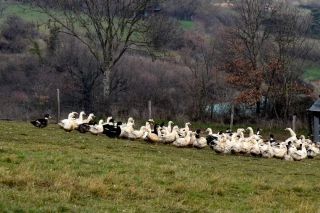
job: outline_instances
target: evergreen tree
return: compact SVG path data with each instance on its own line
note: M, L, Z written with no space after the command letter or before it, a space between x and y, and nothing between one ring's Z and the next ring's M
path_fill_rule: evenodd
M314 35L320 35L320 8L313 8L312 10L311 8L311 13L313 21L312 20L311 29L311 33Z

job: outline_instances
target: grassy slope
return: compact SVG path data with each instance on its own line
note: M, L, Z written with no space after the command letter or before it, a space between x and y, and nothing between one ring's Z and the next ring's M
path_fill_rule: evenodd
M40 12L35 10L36 9L27 5L21 4L9 4L9 5L4 12L3 16L1 17L0 18L0 24L2 24L8 15L13 14L20 16L23 20L27 20L26 21L35 23L36 25L39 24L39 25L44 24L48 21L48 18L46 14ZM4 3L0 3L1 4L6 4Z
M304 75L304 79L305 78L309 80L320 80L320 66L314 66L310 67Z
M194 21L180 21L182 29L186 30L191 28L195 25Z
M21 4L10 4L10 6L5 10L4 14L0 19L0 24L3 23L6 18L7 15L12 14L16 14L23 18L24 20L35 23L37 25L39 25L41 30L44 29L43 23L44 24L47 22L48 18L46 15L37 11L33 8L29 6ZM320 70L319 66L313 66L305 73L304 77L310 80L315 80L320 79ZM192 21L181 21L181 26L184 30L189 29L193 27L195 23ZM5 3L0 3L0 4L4 4Z
M217 212L316 212L318 209L320 185L318 181L319 159L306 159L300 162L290 162L274 159L265 159L246 156L217 155L207 147L201 150L190 148L177 148L167 145L154 146L148 142L113 139L75 132L67 133L53 124L42 130L35 128L30 123L0 121L0 212Z
M23 19L27 21L32 22L39 25L44 24L48 21L49 18L43 13L41 13L33 8L29 6L22 4L10 4L10 5L5 11L3 16L1 17L0 18L0 24L3 23L6 18L6 16L10 14L14 14L18 15ZM192 21L181 21L181 26L184 30L192 28L194 26L194 22ZM4 4L5 3L0 3L0 4Z

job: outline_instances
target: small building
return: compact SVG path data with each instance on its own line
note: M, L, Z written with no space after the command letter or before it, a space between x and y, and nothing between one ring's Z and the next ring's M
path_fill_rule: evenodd
M146 10L144 14L144 17L147 18L148 18L148 17L160 12L161 11L160 4L157 2L151 2L147 9Z
M311 134L313 131L313 142L319 142L319 127L320 109L320 98L306 111L308 111L309 125L309 130Z

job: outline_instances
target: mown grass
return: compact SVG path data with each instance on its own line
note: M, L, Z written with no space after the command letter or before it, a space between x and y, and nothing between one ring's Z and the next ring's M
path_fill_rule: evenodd
M208 147L200 150L192 148L177 148L170 145L164 145L154 146L148 142L114 139L75 132L67 133L62 130L55 124L51 124L47 128L40 130L25 122L18 122L0 121L0 212L317 212L318 208L320 185L318 181L319 165L319 158L297 162L290 162L274 159L265 159L248 156L217 155Z

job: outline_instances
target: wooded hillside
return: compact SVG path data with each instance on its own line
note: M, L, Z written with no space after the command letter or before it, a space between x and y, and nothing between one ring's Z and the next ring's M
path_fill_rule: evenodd
M47 113L54 116L57 111L56 91L60 90L62 115L75 111L95 112L99 117L125 117L132 116L143 119L148 117L147 104L151 99L153 117L160 119L225 122L229 122L231 106L235 107L235 122L248 120L271 119L289 120L293 114L297 114L303 122L307 120L306 110L318 96L319 90L312 85L311 80L305 81L306 72L317 68L320 55L319 48L320 23L318 18L320 7L318 1L284 1L280 3L269 0L256 0L252 1L240 0L221 1L199 0L182 1L119 0L123 3L121 7L116 3L109 5L103 1L84 1L71 2L58 1L52 2L43 1L0 2L0 34L0 85L2 93L0 93L0 119L27 119Z

